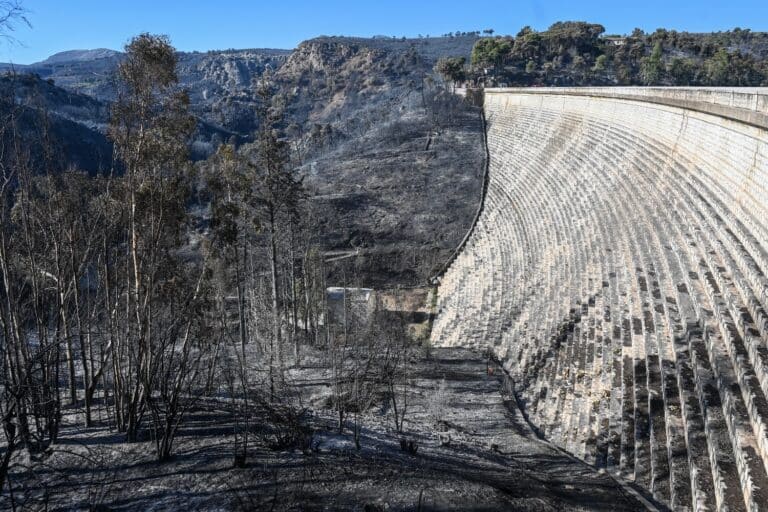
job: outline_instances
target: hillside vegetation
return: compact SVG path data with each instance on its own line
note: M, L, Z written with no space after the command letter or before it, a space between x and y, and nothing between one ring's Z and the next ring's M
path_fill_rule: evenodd
M601 24L573 21L555 23L546 30L538 31L526 26L514 36L485 37L476 42L466 68L445 74L451 80L469 80L475 84L524 86L535 85L605 85L756 86L768 84L768 33L739 29L715 33L690 33L660 28L650 34L636 28L630 35L607 35Z

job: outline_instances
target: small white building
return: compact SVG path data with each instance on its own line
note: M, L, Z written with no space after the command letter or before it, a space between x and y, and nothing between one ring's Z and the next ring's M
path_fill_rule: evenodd
M326 291L328 310L328 320L331 325L344 325L346 320L348 326L358 326L365 325L371 319L376 307L376 294L374 290L369 288L329 287Z

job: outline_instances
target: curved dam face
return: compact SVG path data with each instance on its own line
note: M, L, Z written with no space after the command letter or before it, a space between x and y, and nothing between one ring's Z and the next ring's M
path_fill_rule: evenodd
M470 346L493 349L514 381L516 393L528 417L546 438L593 465L622 473L677 510L768 509L768 195L768 89L600 88L592 89L506 89L485 91L489 157L488 183L481 214L465 246L441 279L432 342L435 346Z

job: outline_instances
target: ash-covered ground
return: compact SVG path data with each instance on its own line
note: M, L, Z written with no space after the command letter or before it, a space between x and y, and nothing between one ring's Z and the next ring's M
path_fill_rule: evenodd
M635 491L535 437L507 390L502 369L482 355L462 349L420 350L412 361L406 418L402 434L395 431L390 407L382 405L373 406L363 419L359 450L355 446L349 423L339 435L335 413L330 404L331 372L316 355L309 354L287 373L287 382L301 390L300 400L310 410L312 434L308 449L271 450L254 434L245 467L233 467L234 422L227 400L205 400L189 413L178 438L175 459L162 463L156 462L151 441L127 444L105 424L91 429L65 427L57 444L40 460L15 461L13 504L7 494L0 505L3 509L159 511L164 510L458 510L643 510L648 508ZM401 448L401 440L415 444L415 454Z

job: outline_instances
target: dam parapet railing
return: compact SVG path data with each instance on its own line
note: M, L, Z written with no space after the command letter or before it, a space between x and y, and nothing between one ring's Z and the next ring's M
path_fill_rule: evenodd
M636 101L680 108L718 116L768 130L768 87L664 87L616 86L614 87L556 87L490 88L484 89L484 95L552 95L579 96Z

